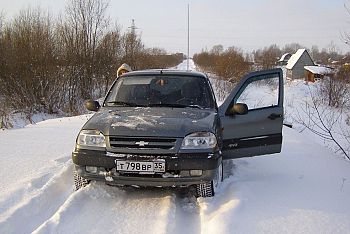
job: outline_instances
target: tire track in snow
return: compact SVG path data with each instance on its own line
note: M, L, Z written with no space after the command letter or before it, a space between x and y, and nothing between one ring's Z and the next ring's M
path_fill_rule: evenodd
M84 232L93 233L99 233L102 231L105 233L167 233L173 229L173 222L176 210L175 195L168 189L158 189L154 188L146 189L142 188L138 189L128 187L122 188L108 186L102 183L94 182L92 184L72 194L53 216L34 231L34 233L80 233Z
M182 193L178 193L176 197L176 207L175 228L170 232L175 234L183 232L185 226L186 228L186 233L228 233L232 232L229 222L225 224L222 220L227 220L227 218L234 210L238 204L238 200L232 200L233 191L232 178L228 178L233 175L235 168L236 168L232 160L224 161L224 182L219 187L214 198L196 198L194 188L183 188Z
M3 197L0 202L0 220L4 219L4 217L7 213L11 213L14 210L18 208L18 204L19 204L29 197L33 197L37 190L41 188L50 180L53 175L53 173L44 173L44 174L36 178L29 181L23 181L24 186L17 189L15 189L8 193L11 195Z
M54 160L57 164L48 168L44 168L41 173L39 171L39 175L35 178L25 179L18 182L24 185L13 190L8 192L9 196L5 196L0 199L0 221L4 219L5 215L9 213L13 213L13 211L19 208L24 201L28 200L32 197L36 196L39 190L45 186L55 175L55 174L60 173L60 169L64 168L68 166L67 162L71 160L69 156L64 156Z
M0 233L27 233L33 231L41 224L53 215L69 196L73 190L72 172L73 166L69 161L58 174L43 185L47 175L44 176L42 181L38 178L32 181L33 187L42 187L39 189L34 191L29 198L25 197L20 198L23 191L19 191L19 195L14 201L17 205L5 211L3 217L6 217L0 219Z
M176 206L176 215L174 221L174 226L170 233L178 234L179 233L183 233L184 227L186 227L186 233L199 234L203 231L201 231L200 208L198 205L197 199L194 195L192 190L188 188L182 188L182 193L177 193L175 202Z
M221 233L236 233L231 224L231 220L234 220L234 216L236 213L237 209L239 209L241 204L239 199L232 198L233 186L226 186L232 188L225 188L215 195L215 197L202 199L204 198L198 199L198 203L200 208L200 218L202 234Z
M233 161L234 160L228 160L224 162L224 175L223 173L224 180L219 186L217 191L214 197L206 198L198 198L197 200L198 208L200 212L199 217L200 215L201 234L221 233L236 233L231 224L231 220L233 220L234 216L241 205L241 201L235 198L235 181L232 176L237 168Z

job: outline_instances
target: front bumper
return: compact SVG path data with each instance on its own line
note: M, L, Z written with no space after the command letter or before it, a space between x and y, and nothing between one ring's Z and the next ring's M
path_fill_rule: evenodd
M162 155L153 156L141 155L135 155L113 154L102 151L85 150L79 149L72 153L72 157L77 173L84 178L91 180L104 181L109 184L122 185L155 186L185 186L202 183L213 180L216 170L221 162L222 158L219 152L215 154L210 153L188 154ZM165 159L165 173L157 173L149 175L142 175L134 173L121 173L116 170L116 160L134 160L136 161L149 160L153 159ZM97 173L92 173L87 171L85 166L90 166L97 167ZM202 170L202 175L190 176L190 170Z

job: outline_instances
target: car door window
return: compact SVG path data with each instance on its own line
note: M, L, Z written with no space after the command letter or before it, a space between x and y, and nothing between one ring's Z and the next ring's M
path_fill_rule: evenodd
M281 152L282 141L283 111L283 73L281 69L273 69L271 70L259 71L248 74L240 81L230 95L219 108L219 113L222 129L223 159L230 159L270 154ZM245 103L248 107L249 111L244 114L239 114L235 112L233 108L235 103Z
M272 75L266 76L259 76L246 82L238 93L235 98L234 103L244 103L248 106L248 110L252 110L277 106L279 105L279 77L276 75Z

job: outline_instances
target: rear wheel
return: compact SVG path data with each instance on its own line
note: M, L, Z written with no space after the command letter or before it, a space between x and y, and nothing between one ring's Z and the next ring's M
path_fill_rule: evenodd
M90 181L82 177L78 174L76 170L74 170L74 179L75 189L78 190L81 188L85 187L86 185L90 183Z
M222 181L223 177L223 166L222 161L217 169L215 176L213 180L209 182L201 183L203 184L198 184L196 185L197 189L197 196L200 197L210 197L214 196L220 182Z

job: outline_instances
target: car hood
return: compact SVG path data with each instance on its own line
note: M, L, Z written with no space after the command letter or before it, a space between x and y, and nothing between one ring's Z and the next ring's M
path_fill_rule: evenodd
M161 108L155 107L149 108L137 107L135 108L127 107L115 108L111 109L103 108L98 112L84 125L83 129L93 129L100 130L104 135L125 136L136 136L183 137L194 132L207 131L214 132L216 113L214 110L205 110L190 108Z

